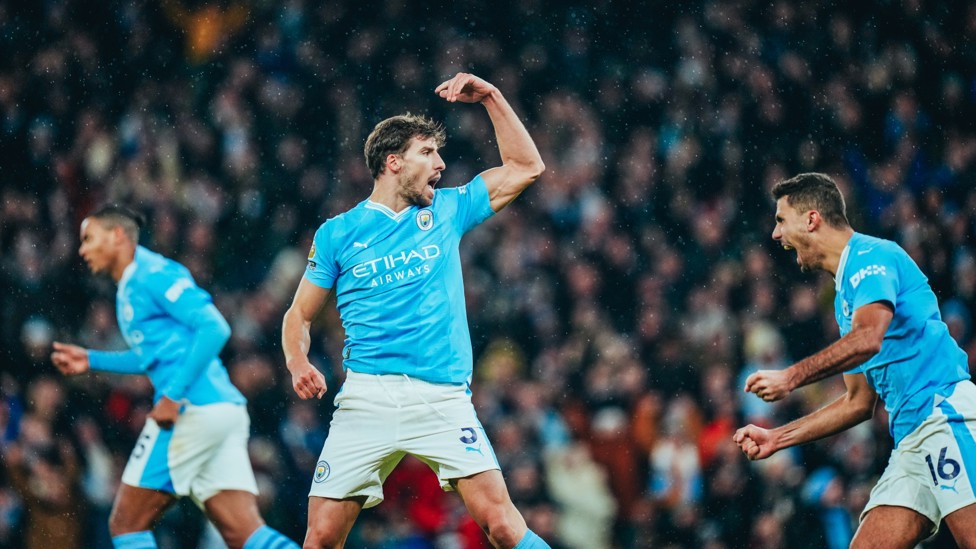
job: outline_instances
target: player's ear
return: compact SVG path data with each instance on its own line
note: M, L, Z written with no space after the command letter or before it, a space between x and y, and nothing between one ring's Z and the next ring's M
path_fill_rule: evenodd
M807 214L807 230L811 232L817 229L822 222L822 218L820 214L817 210L810 210Z
M386 159L386 165L389 170L393 173L398 173L402 166L400 157L396 154L389 154Z

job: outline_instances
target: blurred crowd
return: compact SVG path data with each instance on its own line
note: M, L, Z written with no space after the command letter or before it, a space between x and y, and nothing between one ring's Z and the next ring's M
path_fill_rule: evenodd
M785 367L837 338L829 276L800 273L793 254L773 246L771 184L801 171L827 171L842 185L854 229L900 242L929 277L954 338L976 359L976 4L959 0L872 0L852 3L737 0L657 3L530 0L461 3L378 1L244 0L0 1L0 547L108 547L107 514L125 462L151 405L151 388L145 378L90 374L66 380L47 361L54 339L101 349L125 348L116 327L112 281L91 276L77 256L79 220L104 201L123 201L148 215L141 243L188 266L233 326L233 337L222 355L233 380L250 401L252 458L267 522L298 540L303 538L307 492L341 378L342 328L331 305L314 328L311 356L329 378L330 395L314 403L296 399L278 346L280 321L301 276L312 234L322 221L367 198L372 182L361 153L366 134L382 118L408 111L429 114L447 124L445 185L459 185L499 161L488 116L477 106L443 103L433 87L462 70L496 83L526 122L549 169L532 189L462 241L467 303L475 356L474 399L517 504L534 530L557 548L845 548L891 447L885 413L839 436L751 463L730 442L733 431L747 422L775 426L821 407L844 391L840 379L827 380L771 405L741 391L745 377L754 370ZM384 504L363 514L349 541L350 548L483 548L488 544L454 495L442 493L425 465L407 459L388 480ZM181 502L156 529L160 547L219 547L191 504Z

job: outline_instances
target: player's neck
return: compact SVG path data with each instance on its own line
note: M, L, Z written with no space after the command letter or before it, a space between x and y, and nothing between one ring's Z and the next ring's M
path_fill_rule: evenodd
M825 231L823 238L823 249L825 256L823 263L823 269L835 276L839 269L841 259L843 252L854 233L853 229L848 227L841 229L835 229L831 228Z
M412 205L404 199L398 191L395 183L384 181L382 177L374 181L374 185L373 190L369 198L371 202L385 206L395 213L399 212Z
M126 268L134 261L135 251L135 246L127 247L123 250L121 250L111 269L110 273L114 281L117 283L121 280Z

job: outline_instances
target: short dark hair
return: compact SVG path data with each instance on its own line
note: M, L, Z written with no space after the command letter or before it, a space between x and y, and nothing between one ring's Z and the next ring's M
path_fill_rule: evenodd
M373 178L377 178L384 171L386 158L391 154L401 154L406 151L412 138L417 137L423 139L435 138L438 147L442 147L446 141L446 133L443 125L424 116L407 113L385 119L376 125L366 140L364 151L367 166Z
M122 204L110 203L101 206L88 216L88 218L98 219L107 229L111 229L120 226L126 234L134 243L138 243L140 228L145 225L145 217L138 212Z
M785 196L787 200L787 204L798 210L817 210L828 225L837 228L851 227L846 214L846 205L842 194L833 179L826 174L810 172L800 174L776 184L770 192L776 201Z

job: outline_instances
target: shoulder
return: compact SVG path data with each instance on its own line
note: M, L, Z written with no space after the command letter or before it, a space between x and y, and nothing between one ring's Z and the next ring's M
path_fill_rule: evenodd
M892 241L858 233L851 240L850 252L855 262L860 264L881 261L889 262L893 260L900 260L908 258L908 254L896 243Z
M342 213L327 219L320 225L316 231L316 236L323 234L335 235L348 232L350 229L357 226L364 221L365 217L369 214L369 210L365 207L366 201L365 201Z
M152 281L155 280L189 276L189 270L179 262L143 247L139 247L136 254L137 268L135 278Z

